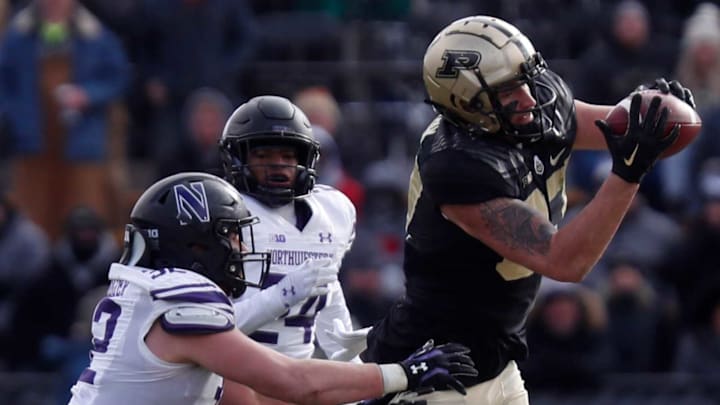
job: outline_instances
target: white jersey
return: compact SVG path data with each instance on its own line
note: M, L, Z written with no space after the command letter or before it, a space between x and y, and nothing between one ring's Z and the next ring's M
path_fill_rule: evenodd
M351 247L355 233L356 211L349 199L339 191L326 185L316 185L304 200L313 213L302 230L279 214L279 210L267 206L251 196L243 195L245 203L252 214L260 218L260 222L253 227L256 250L271 252L270 271L262 288L270 287L309 258L330 258L338 269L345 254ZM312 297L290 308L287 313L249 334L254 340L288 356L296 358L309 358L313 354L315 337L327 356L343 348L327 338L324 330L333 330L332 319L340 318L348 330L352 330L351 320L339 281L329 286L331 291L327 296ZM261 291L256 288L249 288L236 302L236 313L238 325L242 325L248 314L248 306L252 312L252 297Z
M144 339L154 322L160 318L177 319L179 313L207 313L209 309L215 315L213 325L190 316L168 326L190 333L211 333L232 329L235 325L234 312L230 299L217 285L202 275L188 270L172 269L155 270L132 266L113 264L109 273L110 285L106 296L97 305L93 316L91 361L71 390L73 395L69 405L76 405L217 404L222 392L222 377L196 365L169 363L155 356L146 345Z

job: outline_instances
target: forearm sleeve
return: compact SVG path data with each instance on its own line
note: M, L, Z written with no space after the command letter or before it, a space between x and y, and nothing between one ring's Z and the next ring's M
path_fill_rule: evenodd
M234 303L237 325L238 329L247 335L254 332L264 325L276 319L288 310L280 296L281 292L276 284L252 296Z

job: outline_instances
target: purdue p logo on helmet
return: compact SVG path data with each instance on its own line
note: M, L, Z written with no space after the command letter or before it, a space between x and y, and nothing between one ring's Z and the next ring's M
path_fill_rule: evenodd
M497 97L497 87L510 83L528 84L534 93L535 80L545 69L545 63L528 38L512 25L502 20L487 16L472 16L455 21L438 33L427 49L423 63L423 78L430 101L442 114L455 123L463 125L472 131L479 130L493 133L502 129L511 134L520 135L503 115L503 108ZM538 115L548 103L536 106Z
M482 56L479 52L471 51L463 51L445 50L443 56L444 63L436 72L435 76L439 78L456 78L458 75L460 70L463 69L467 70L476 68L478 65Z

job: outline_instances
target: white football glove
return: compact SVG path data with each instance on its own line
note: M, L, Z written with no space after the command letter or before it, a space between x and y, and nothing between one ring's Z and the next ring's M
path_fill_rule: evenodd
M329 292L329 284L338 280L338 269L331 259L324 258L320 259L308 259L281 279L278 283L265 289L248 299L235 301L235 307L237 326L242 332L249 334L286 313L289 308L310 297L322 295Z
M338 280L338 268L334 266L331 259L325 258L320 259L307 259L296 269L290 272L271 288L275 288L286 308L289 308L302 301L310 297L328 294L329 290L329 284Z
M339 319L333 319L333 331L325 330L330 339L342 347L342 349L333 353L330 357L331 360L344 361L349 361L354 358L367 348L367 344L366 337L372 327L368 327L356 330L347 330L343 322Z

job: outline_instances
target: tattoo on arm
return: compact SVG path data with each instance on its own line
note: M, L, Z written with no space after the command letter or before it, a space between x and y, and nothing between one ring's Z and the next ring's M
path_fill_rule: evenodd
M519 201L502 199L480 205L481 213L484 223L492 232L495 238L514 249L523 249L532 254L543 255L549 253L551 237L556 231L553 225L539 217L536 211Z

